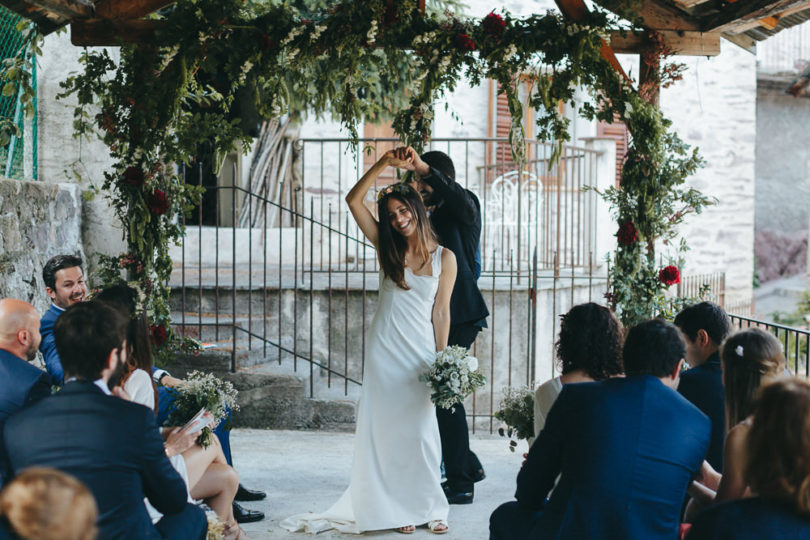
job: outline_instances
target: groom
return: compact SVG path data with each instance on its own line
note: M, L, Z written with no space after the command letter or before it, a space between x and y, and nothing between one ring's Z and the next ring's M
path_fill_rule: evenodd
M482 327L486 327L486 317L490 314L477 284L476 260L480 244L481 222L480 204L476 195L455 182L454 164L448 155L439 151L430 151L419 156L412 147L396 149L397 158L410 163L406 168L414 172L409 184L421 194L426 207L430 210L430 221L441 245L451 250L456 256L458 272L450 303L451 318L448 345L458 345L469 350ZM468 504L473 502L474 493L473 484L485 478L482 465L469 446L469 436L465 410L462 403L450 409L436 408L447 480L444 488L449 504Z

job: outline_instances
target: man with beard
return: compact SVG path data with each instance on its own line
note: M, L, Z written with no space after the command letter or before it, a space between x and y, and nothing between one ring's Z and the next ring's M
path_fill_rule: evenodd
M8 298L0 300L0 444L2 440L2 427L9 416L22 408L50 395L50 380L47 374L28 363L35 358L40 340L39 325L39 314L33 306L21 300ZM6 470L5 456L0 450L0 487L2 486Z
M111 395L108 386L109 380L120 376L126 361L126 333L128 318L113 307L101 302L79 302L67 308L54 325L55 342L65 373L65 384L58 393L12 415L4 427L4 446L11 470L15 473L32 466L52 467L72 475L87 486L93 494L99 511L99 538L114 538L123 540L202 539L206 537L207 523L203 510L187 502L186 484L172 466L168 457L184 451L193 445L197 434L175 428L164 442L152 411L145 407ZM143 502L144 496L164 517L153 525Z
M486 318L489 314L484 298L476 283L480 269L478 261L482 220L479 201L476 195L456 182L453 160L441 151L430 151L420 155L411 147L396 149L398 159L409 162L407 169L412 171L411 186L421 193L425 206L430 210L430 221L441 245L451 250L456 255L458 271L450 302L451 322L447 346L456 345L469 349L482 328L486 327ZM436 408L447 482L443 485L449 504L468 504L473 502L474 484L484 478L483 467L475 454L470 450L468 428L464 404L457 404L452 409Z
M54 324L63 312L71 305L85 300L87 290L82 267L83 262L81 256L71 255L58 255L48 260L43 269L43 278L46 288L46 292L53 303L41 319L40 332L42 336L40 348L44 358L47 370L54 384L61 385L63 381L63 369L56 347L53 332Z

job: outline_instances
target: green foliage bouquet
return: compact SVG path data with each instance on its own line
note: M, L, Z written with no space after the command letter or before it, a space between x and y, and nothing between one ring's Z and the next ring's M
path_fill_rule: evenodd
M514 388L508 387L503 390L503 397L499 404L499 409L494 413L494 417L506 424L507 428L499 428L499 435L510 437L510 451L514 452L518 442L512 438L514 434L517 439L529 440L534 437L534 392L531 387L527 387Z
M431 400L438 406L449 410L457 403L462 403L464 399L478 388L483 387L486 382L485 376L477 371L478 361L475 357L469 356L466 348L454 345L446 348L438 353L436 359L428 372L419 376L421 381L426 382L428 387L432 389Z
M174 397L174 408L163 425L168 426L182 426L192 419L203 408L214 416L214 422L203 429L196 442L206 449L212 442L212 429L218 425L226 415L228 408L235 410L239 409L236 399L237 392L231 383L220 379L209 373L193 371L174 388L167 388L169 394Z

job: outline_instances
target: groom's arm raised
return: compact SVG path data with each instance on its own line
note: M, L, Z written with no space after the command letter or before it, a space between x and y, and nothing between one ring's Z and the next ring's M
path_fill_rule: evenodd
M393 151L388 151L366 172L349 192L345 199L354 218L360 228L368 240L376 247L378 240L378 227L377 222L372 214L363 202L367 193L384 169L390 165L397 166L402 164L401 160L396 159Z

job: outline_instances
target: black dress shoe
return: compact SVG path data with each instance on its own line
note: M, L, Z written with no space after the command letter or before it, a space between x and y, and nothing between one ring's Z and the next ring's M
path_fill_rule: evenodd
M240 501L255 501L264 499L266 496L266 492L258 490L253 490L246 488L240 483L238 490L233 500Z
M474 497L474 491L466 492L455 492L451 490L447 482L442 484L443 490L449 504L472 504Z
M475 474L473 478L473 482L477 483L485 479L486 477L485 473L483 469L478 469Z
M265 518L265 514L261 511L257 511L244 508L236 502L233 502L233 511L235 520L239 523L248 523L260 521Z

